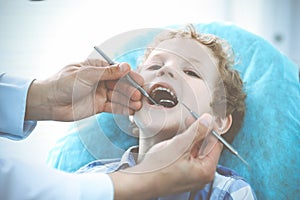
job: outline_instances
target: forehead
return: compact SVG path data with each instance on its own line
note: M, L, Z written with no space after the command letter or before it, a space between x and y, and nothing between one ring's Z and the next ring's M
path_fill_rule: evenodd
M215 67L217 63L217 59L213 56L213 54L212 50L207 47L196 40L191 38L171 38L173 39L168 39L161 42L157 45L152 53L158 54L156 53L162 52L172 54L184 59L185 60L190 61L199 62L206 65L215 65Z
M218 61L213 55L212 50L207 47L194 39L188 38L174 38L172 39L165 40L158 44L150 54L146 60L146 63L151 62L157 58L160 60L167 61L172 60L170 63L175 64L174 67L180 67L180 63L183 61L184 63L188 62L190 66L193 66L195 70L197 70L202 76L210 88L214 86L215 80L217 80L218 72Z

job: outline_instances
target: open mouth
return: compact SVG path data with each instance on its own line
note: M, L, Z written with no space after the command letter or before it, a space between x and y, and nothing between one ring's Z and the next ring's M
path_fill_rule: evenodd
M171 108L177 105L178 104L178 100L176 94L171 89L161 85L156 85L150 89L152 90L151 91L149 95L159 104L167 108ZM149 102L149 103L153 105L153 103Z

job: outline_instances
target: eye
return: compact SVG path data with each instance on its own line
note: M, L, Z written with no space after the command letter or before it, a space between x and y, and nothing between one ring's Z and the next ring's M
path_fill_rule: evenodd
M159 65L155 64L156 65L152 65L147 68L147 70L158 70L163 66Z
M201 77L197 74L194 72L190 70L184 70L184 73L188 75L196 78L200 78L201 80Z

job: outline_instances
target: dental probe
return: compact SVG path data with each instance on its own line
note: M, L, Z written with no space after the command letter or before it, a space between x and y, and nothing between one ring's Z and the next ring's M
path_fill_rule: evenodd
M241 157L237 151L237 150L234 149L226 140L213 130L210 132L219 140L220 140L223 145L224 143L224 146L228 148L230 152L239 158L242 162L248 166L249 166L249 165L246 160ZM199 117L199 115L192 110L186 105L182 102L181 103L191 114L195 119L198 119Z
M129 74L128 74L125 76L128 81L129 81L131 85L140 91L147 99L153 103L153 104L158 105L158 103L149 95L145 89L144 89L137 83L131 78ZM96 46L93 48L107 61L110 65L114 65L116 63L110 59L101 49Z

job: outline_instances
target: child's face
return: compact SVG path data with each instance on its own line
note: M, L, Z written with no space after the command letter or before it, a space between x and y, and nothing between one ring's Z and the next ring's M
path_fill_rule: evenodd
M162 42L153 50L140 68L140 74L145 79L145 83L144 87L151 96L158 102L164 106L153 105L144 98L141 110L135 113L134 119L139 128L141 133L146 132L147 136L152 136L163 133L167 139L186 129L185 121L188 116L192 116L187 111L179 102L183 102L193 110L200 115L205 112L211 114L211 109L210 104L212 96L212 91L217 75L217 70L216 66L217 60L213 57L210 49L193 39L174 38Z

